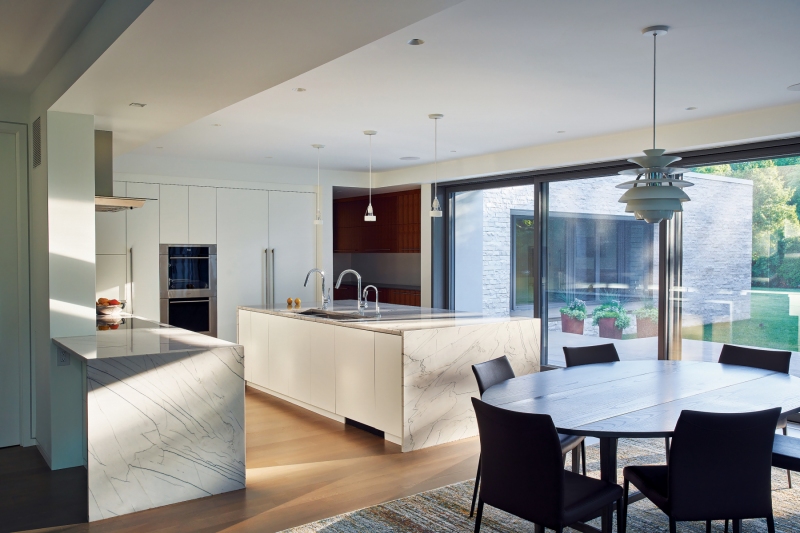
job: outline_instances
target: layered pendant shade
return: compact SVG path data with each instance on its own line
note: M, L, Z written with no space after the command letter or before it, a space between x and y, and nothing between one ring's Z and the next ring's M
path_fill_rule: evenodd
M371 222L375 222L376 219L371 202L372 174L372 137L377 134L377 131L371 130L367 130L362 132L369 137L369 201L367 209L364 217L364 221Z
M439 200L437 194L438 170L438 120L444 117L442 114L431 114L427 116L434 121L434 174L435 172L434 181L434 196L431 207L430 216L434 218L438 218L442 217L442 212Z
M626 204L626 212L633 213L637 220L643 220L649 223L655 223L671 219L674 213L683 211L682 204L691 198L681 189L694 185L683 180L681 175L688 170L671 166L681 157L664 155L665 150L656 148L656 36L665 34L669 28L665 26L652 26L641 31L646 36L653 36L654 49L653 92L653 149L644 150L645 155L627 160L643 168L621 171L619 174L637 176L633 180L622 183L615 187L627 190L618 201Z
M320 185L320 157L319 150L325 147L324 145L318 144L314 144L311 146L317 150L317 203L316 214L314 222L315 225L322 225L323 221L321 216L320 201L321 190Z

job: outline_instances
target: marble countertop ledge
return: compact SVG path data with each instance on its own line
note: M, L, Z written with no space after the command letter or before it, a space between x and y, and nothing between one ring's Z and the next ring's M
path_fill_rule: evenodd
M241 310L268 314L362 330L399 335L406 331L410 331L518 321L533 320L533 317L491 317L478 313L380 303L381 317L375 319L375 302L370 302L363 314L364 320L346 321L299 314L310 309L321 309L321 303L308 307L273 306L269 305L239 306ZM328 311L352 313L353 318L359 318L356 300L345 300L335 301L329 306Z
M88 360L181 353L208 351L217 348L226 348L240 346L223 340L127 314L123 314L124 323L120 324L117 329L98 331L94 335L52 338L55 345L76 356Z

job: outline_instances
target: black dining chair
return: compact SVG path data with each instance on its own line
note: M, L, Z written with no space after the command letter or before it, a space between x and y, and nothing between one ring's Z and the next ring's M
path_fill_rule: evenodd
M472 369L479 387L479 392L482 398L485 391L492 386L516 377L507 356L502 356L492 360L472 365ZM578 444L580 446L583 475L586 476L586 466L584 436L559 435L562 449L562 455L565 460L567 452L572 451L572 472L578 472ZM473 517L481 476L481 455L479 461L470 513L470 517Z
M719 363L751 367L788 374L790 369L791 351L782 351L759 349L733 345L724 344L720 354ZM783 435L787 435L788 415L782 415L778 421L777 428L782 430ZM791 470L787 470L788 484L789 488L792 488Z
M575 347L563 347L567 367L572 367L590 364L606 363L613 362L619 362L620 359L614 343L612 343L598 345Z
M683 410L674 430L669 465L641 466L628 466L623 469L624 485L623 511L620 515L624 530L627 514L629 484L634 485L669 517L670 533L676 533L676 523L680 521L706 521L706 532L711 532L711 520L727 520L733 520L733 533L740 533L742 519L766 518L769 533L774 533L771 487L771 469L774 431L781 409L776 408L763 411L746 413L711 413Z
M621 515L622 490L618 485L568 471L563 468L561 441L550 415L522 413L497 408L472 397L477 420L482 453L481 468L481 483L474 532L479 533L484 505L487 504L534 523L537 531L549 528L561 533L565 527L594 518L616 503L618 515ZM603 533L611 533L611 520L606 520L607 525ZM622 530L618 519L618 533Z

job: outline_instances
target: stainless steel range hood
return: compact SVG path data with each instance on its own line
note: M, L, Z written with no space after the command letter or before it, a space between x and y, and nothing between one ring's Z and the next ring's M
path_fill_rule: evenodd
M113 163L112 148L113 134L109 131L95 130L95 183L96 187L95 206L95 212L113 212L142 207L147 199L141 198L117 197L113 195Z

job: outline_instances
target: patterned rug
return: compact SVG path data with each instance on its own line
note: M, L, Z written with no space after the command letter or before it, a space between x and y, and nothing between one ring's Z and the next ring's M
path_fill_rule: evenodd
M286 530L286 533L319 533L467 532L474 530L474 520L468 517L474 481L463 482ZM800 533L800 474L794 474L794 488L788 489L786 471L773 469L773 504L777 532ZM628 464L663 464L665 460L663 439L634 440L620 439L619 444L619 479L622 480L621 469ZM629 506L627 531L631 533L651 533L668 531L668 521L663 513L646 499ZM534 532L533 524L486 505L480 530L487 533ZM599 477L599 445L587 446L587 469L592 476ZM765 520L750 520L743 523L742 532L767 532ZM678 523L678 531L705 533L705 523ZM714 522L713 532L723 532L723 522ZM599 518L591 524L599 528Z

